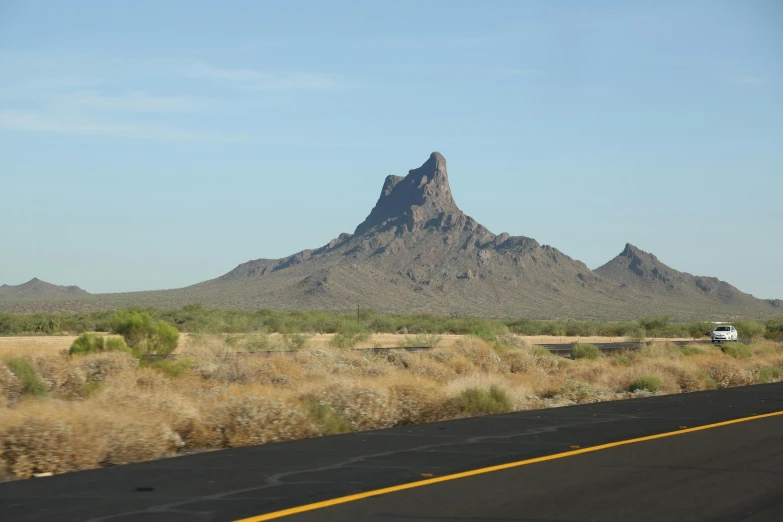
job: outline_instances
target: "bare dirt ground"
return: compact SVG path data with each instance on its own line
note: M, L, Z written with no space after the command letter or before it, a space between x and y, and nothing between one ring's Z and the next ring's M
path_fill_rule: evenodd
M69 349L71 345L78 336L68 335L61 336L20 336L0 337L0 356L9 356L22 355L33 352L56 352ZM604 343L625 342L624 337L603 337L599 336L583 337L555 336L517 336L518 338L526 340L532 344L568 344L577 342L586 343ZM407 336L398 334L374 334L369 341L356 343L355 348L392 347L408 344L416 340L416 336L411 335ZM321 348L329 346L335 334L309 335L306 346L310 348ZM442 334L437 336L440 340L437 346L445 348L452 347L463 335ZM189 335L185 332L180 338L176 352L181 352L188 343ZM279 335L273 333L269 338L273 343ZM688 341L692 339L667 339L671 341L678 340Z

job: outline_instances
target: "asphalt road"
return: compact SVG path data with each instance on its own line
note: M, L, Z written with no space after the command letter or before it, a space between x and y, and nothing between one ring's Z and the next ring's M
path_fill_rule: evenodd
M198 454L159 461L0 484L0 521L231 521L352 494L424 480L423 473L435 477L544 456L610 443L783 410L783 383L499 415ZM288 517L281 520L424 520L428 521L501 520L576 521L599 520L696 520L735 521L783 520L783 415L597 451L392 493Z

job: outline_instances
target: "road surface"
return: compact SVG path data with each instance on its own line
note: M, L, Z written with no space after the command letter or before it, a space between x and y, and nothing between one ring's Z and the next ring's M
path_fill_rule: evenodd
M280 520L303 521L349 520L456 521L493 520L501 521L676 520L752 521L783 520L783 416L757 417L783 411L783 383L499 415L212 452L145 463L0 484L0 518L4 521L208 521L261 520L260 515L354 494L447 477L452 474L581 450L588 452L381 495L289 516ZM676 435L591 451L596 446L672 432ZM694 427L749 417L753 420L692 432Z

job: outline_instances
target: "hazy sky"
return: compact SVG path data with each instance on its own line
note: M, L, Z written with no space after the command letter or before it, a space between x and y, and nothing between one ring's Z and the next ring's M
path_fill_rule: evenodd
M18 284L35 277L58 284L76 284L92 292L174 288L215 277L250 259L280 257L325 244L342 232L352 232L372 209L387 174L405 175L437 150L447 158L453 194L460 207L492 231L532 237L596 268L632 243L679 270L718 277L762 298L783 298L783 2L742 0L732 2L458 1L331 2L57 1L0 0L0 283Z

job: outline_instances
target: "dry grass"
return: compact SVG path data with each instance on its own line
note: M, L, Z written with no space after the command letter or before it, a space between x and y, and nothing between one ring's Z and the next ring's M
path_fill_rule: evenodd
M777 381L783 374L783 352L778 344L762 343L751 347L752 358L732 358L711 345L695 354L672 344L658 344L637 353L618 354L593 360L570 360L546 355L522 338L504 339L500 348L475 338L461 338L427 352L394 352L377 356L315 344L298 351L267 356L232 354L237 350L220 338L193 337L181 351L188 363L177 373L166 367L146 367L125 353L104 353L71 357L57 351L16 354L33 367L47 388L43 399L25 395L23 383L4 363L0 363L0 466L7 477L24 478L43 471L55 473L148 460L189 452L265 443L461 417L475 412L536 409L651 395L650 391L637 383L653 381L659 384L658 395Z

